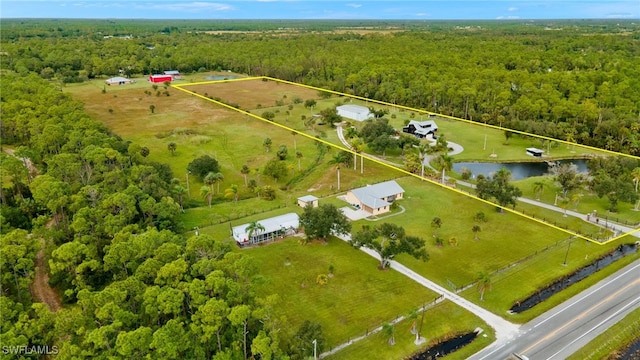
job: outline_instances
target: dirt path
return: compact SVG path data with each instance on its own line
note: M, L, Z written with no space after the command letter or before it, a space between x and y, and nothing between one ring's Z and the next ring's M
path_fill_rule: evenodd
M45 242L41 240L41 248L37 254L35 263L36 269L35 278L33 282L30 286L31 293L34 301L46 304L52 312L56 312L62 308L60 297L49 284L49 276L46 269L45 258Z

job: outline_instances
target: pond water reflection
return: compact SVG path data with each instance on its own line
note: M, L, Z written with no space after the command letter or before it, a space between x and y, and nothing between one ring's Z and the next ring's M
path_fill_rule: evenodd
M549 173L550 167L546 162L508 162L504 163L488 162L459 162L453 164L453 170L459 174L464 167L471 170L474 178L480 174L487 176L491 176L503 167L510 171L512 180L519 180L535 176L540 176ZM580 173L587 173L587 160L581 159L573 159L571 160L564 160L556 161L562 164L567 163L572 163L576 165Z

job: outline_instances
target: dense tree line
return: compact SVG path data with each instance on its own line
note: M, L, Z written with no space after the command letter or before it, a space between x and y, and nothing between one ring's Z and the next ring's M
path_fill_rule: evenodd
M3 155L3 177L0 220L1 236L0 341L14 356L18 350L9 346L48 347L61 359L82 358L140 358L148 356L161 359L189 358L244 359L254 356L262 358L289 356L294 360L310 354L297 343L310 343L306 336L319 336L317 324L306 324L312 331L283 328L285 319L275 317L272 310L278 303L278 296L256 297L254 287L256 270L253 262L241 253L231 251L231 243L203 235L186 238L175 233L181 229L176 217L180 211L170 169L164 165L148 162L140 146L123 140L86 115L81 105L35 74L22 76L6 72L1 83L2 102L2 144L13 144L16 153ZM34 278L36 255L44 244L48 255L48 270L65 306L55 313L32 299L29 287Z
M240 33L205 33L223 27L244 30L245 23L176 22L168 26L153 22L140 22L137 28L130 22L100 23L92 26L61 22L55 24L55 33L64 33L53 40L40 33L26 21L3 28L2 40L6 67L22 74L34 72L47 79L71 82L115 75L121 70L127 75L136 76L175 68L185 73L214 70L226 70L253 75L266 75L442 113L636 155L640 155L640 93L633 90L640 88L640 49L637 45L640 30L635 23L616 20L612 22L473 23L466 27L444 22L419 25L410 22L378 23L378 27L393 26L406 31L364 35L353 32L320 34L304 31L292 31L285 36L279 36L280 32ZM281 22L255 24L264 28L287 28ZM123 38L102 36L120 32L124 26L131 37ZM320 22L317 26L328 29L328 22ZM38 36L24 36L30 31L37 32Z

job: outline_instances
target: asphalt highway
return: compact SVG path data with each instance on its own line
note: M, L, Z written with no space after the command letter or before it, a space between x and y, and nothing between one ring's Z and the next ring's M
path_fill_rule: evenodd
M640 260L638 260L567 301L519 328L518 334L506 343L492 345L477 353L469 359L475 360L521 359L540 360L555 360L565 359L632 311L640 306Z

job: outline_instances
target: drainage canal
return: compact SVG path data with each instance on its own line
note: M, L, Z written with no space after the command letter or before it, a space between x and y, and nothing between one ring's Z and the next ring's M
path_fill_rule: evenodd
M579 269L574 273L555 282L522 301L515 304L510 310L513 313L519 313L529 309L538 304L544 301L553 295L573 284L584 279L590 275L600 270L606 266L625 256L636 252L638 248L638 244L625 244L620 246L610 253L587 265Z
M462 335L460 335L450 339L437 344L429 348L423 352L412 356L409 360L434 360L440 358L457 350L470 343L478 336L479 332L473 332Z

